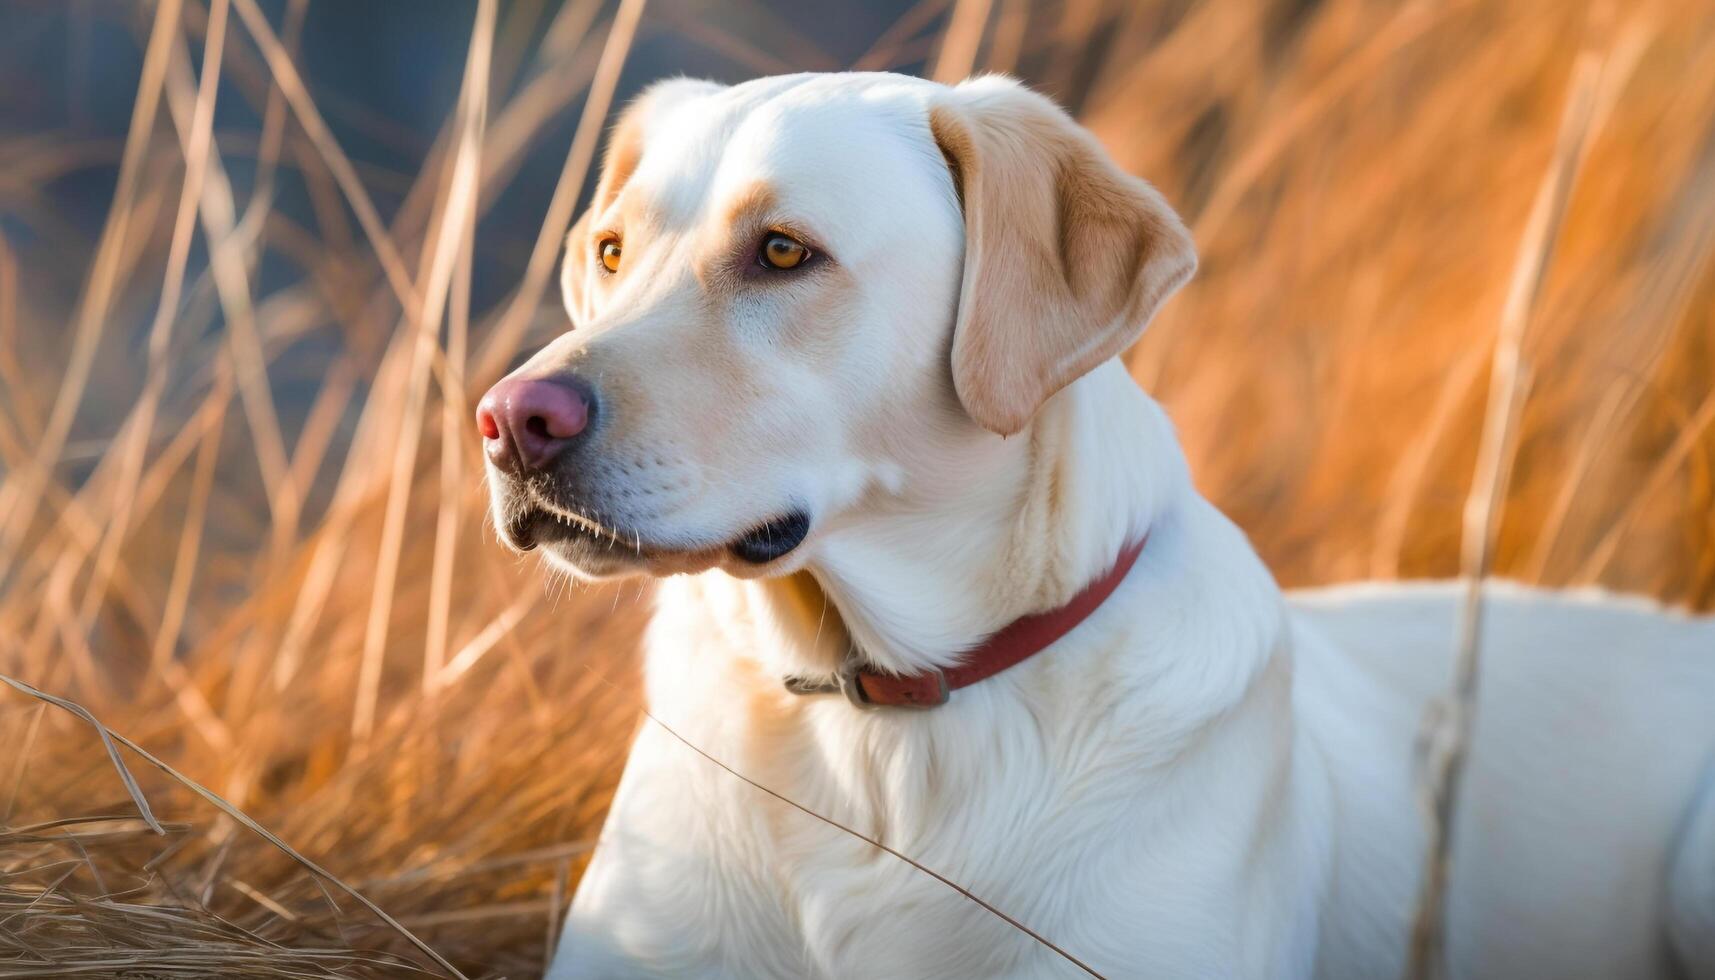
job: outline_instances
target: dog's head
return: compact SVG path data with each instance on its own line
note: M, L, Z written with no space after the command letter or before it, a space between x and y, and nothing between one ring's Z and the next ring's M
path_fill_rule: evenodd
M809 75L766 79L734 87L680 80L657 85L628 109L613 134L595 200L568 236L561 284L573 327L492 388L480 405L496 525L514 548L542 547L556 562L584 576L723 568L745 577L800 568L824 526L927 482L948 483L948 461L1022 431L1046 399L1134 341L1160 304L1191 275L1196 260L1187 232L1153 188L1117 169L1094 140L1051 102L1004 78L982 78L953 88L891 75Z

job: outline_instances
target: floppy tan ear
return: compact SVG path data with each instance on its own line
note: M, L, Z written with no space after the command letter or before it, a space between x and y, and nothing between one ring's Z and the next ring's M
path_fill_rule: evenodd
M562 264L560 282L564 304L575 325L587 322L594 314L589 305L588 283L594 267L594 242L590 239L592 222L612 205L631 178L641 161L649 129L667 114L690 99L725 88L717 83L686 78L673 78L652 84L626 107L610 133L595 194L589 206L573 225L565 240L566 251Z
M1050 396L1134 342L1162 303L1194 273L1197 257L1188 231L1155 189L1118 168L1097 141L1051 101L1004 77L989 76L962 83L930 107L930 128L954 175L966 226L964 269L952 350L953 379L960 402L979 424L1004 436L1019 432Z

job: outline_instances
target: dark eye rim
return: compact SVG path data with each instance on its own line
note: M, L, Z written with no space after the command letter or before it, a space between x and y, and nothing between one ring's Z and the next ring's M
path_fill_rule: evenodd
M768 272L780 274L795 273L803 270L819 258L819 251L799 237L789 232L778 229L769 229L762 236L755 250L755 263ZM803 250L803 257L794 265L786 267L777 266L768 261L767 252L769 243L777 238L789 241Z

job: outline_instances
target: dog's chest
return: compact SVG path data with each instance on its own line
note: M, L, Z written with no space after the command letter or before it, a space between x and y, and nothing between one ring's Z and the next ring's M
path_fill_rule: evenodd
M779 976L1061 976L1068 966L1057 953L957 891L963 890L1082 959L1135 969L1147 964L1203 963L1205 976L1230 973L1231 955L1245 944L1224 910L1242 902L1249 883L1223 869L1198 867L1224 846L1232 829L1209 822L1169 822L1125 794L1114 773L1018 764L1001 780L964 779L955 761L926 759L909 747L853 746L844 758L866 762L837 770L798 758L764 759L713 732L682 733L744 776L805 807L801 810L711 764L660 728L641 736L632 764L641 789L612 818L646 839L654 860L672 853L635 909L663 934L696 930L709 962L755 963L799 949L803 960L777 962ZM885 845L892 854L804 810Z
M733 665L732 652L708 648L709 635L656 629L649 648L649 687L656 715L718 763L653 724L641 733L610 823L635 839L627 872L636 897L625 918L632 928L699 933L691 942L712 963L773 961L780 976L1057 975L1074 968L1040 942L957 891L955 885L1080 958L1134 972L1153 964L1219 976L1278 940L1272 925L1233 917L1276 864L1266 860L1239 867L1230 857L1237 842L1265 855L1275 844L1243 815L1257 813L1247 798L1276 791L1257 764L1225 765L1231 780L1185 779L1186 766L1163 764L1164 733L1027 708L992 696L970 696L933 714L867 713L835 698L802 700ZM1201 733L1196 750L1217 766L1236 739Z

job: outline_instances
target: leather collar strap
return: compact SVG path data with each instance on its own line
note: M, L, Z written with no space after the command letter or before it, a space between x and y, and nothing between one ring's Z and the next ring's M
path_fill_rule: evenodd
M856 656L850 656L833 682L819 682L788 676L784 685L796 694L843 693L857 706L933 707L947 702L951 691L980 682L1026 660L1059 640L1091 615L1113 593L1136 562L1147 539L1147 533L1121 550L1112 568L1062 606L1016 619L964 654L956 666L910 675L896 675L858 668Z

